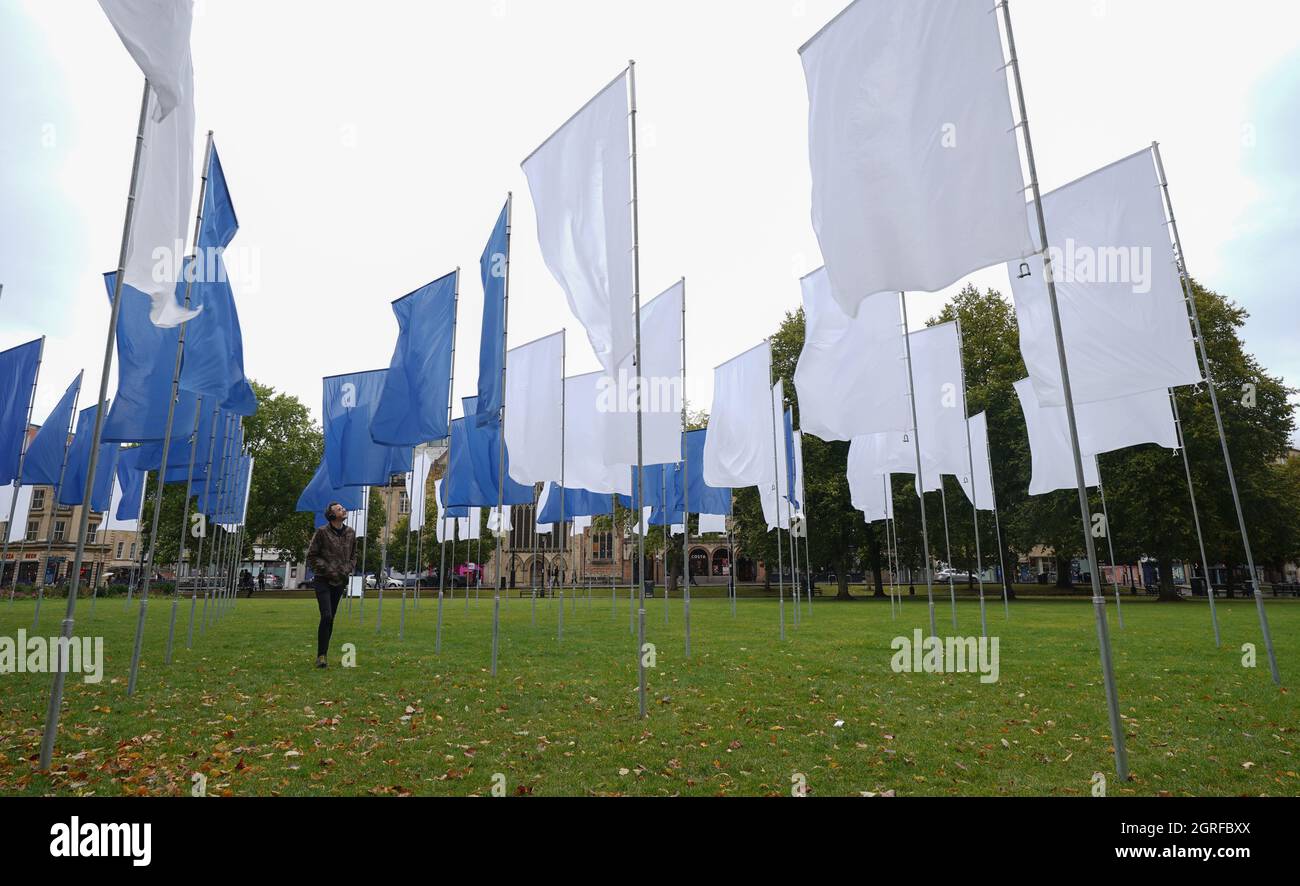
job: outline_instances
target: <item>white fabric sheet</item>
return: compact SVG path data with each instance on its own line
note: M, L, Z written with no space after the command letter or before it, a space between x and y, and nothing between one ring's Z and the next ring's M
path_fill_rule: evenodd
M30 509L33 486L22 486L17 492L17 503L12 523L8 527L8 539L10 543L21 541L25 535ZM13 503L15 485L11 484L0 488L0 518L7 520L9 515L9 510Z
M917 414L923 462L942 473L960 476L968 472L965 401L959 338L955 323L946 323L911 332L910 336ZM937 487L927 485L928 490L934 491Z
M800 404L800 424L804 430L826 441L846 441L872 433L911 427L903 336L898 293L884 293L866 300L853 318L834 299L825 267L801 280L805 321L805 341L793 379Z
M698 530L701 535L714 534L726 535L726 517L722 515L700 514L699 519Z
M995 510L995 498L991 478L987 422L987 413L982 412L970 418L970 437L973 454L972 465L974 473L974 499L972 497L971 469L956 474L966 498L980 510Z
M139 530L139 522L142 517L145 497L141 494L140 505L140 512L132 519L117 519L117 512L123 496L123 491L115 476L113 484L110 506L104 517L100 528L104 531L124 531L135 532ZM8 514L6 509L0 508L0 513Z
M564 291L570 308L584 327L598 360L608 375L614 375L633 347L633 258L628 87L626 73L597 95L522 164L534 203L540 247L548 269Z
M770 346L767 342L714 369L714 398L703 455L703 476L707 485L717 488L743 488L771 484L773 469L773 445L770 382Z
M1174 260L1152 155L1149 148L1042 197L1074 402L1080 404L1199 383L1201 375L1180 281ZM1040 405L1064 406L1058 354L1042 258L1037 256L1008 266L1020 329L1020 347ZM1032 203L1026 211L1036 218Z
M1024 188L996 14L986 0L858 0L801 50L809 97L810 158L813 182L813 222L837 299L846 311L855 315L862 300L874 292L939 291L972 271L1034 252L1023 210Z
M505 396L505 441L509 456L509 476L524 485L559 481L561 475L562 425L564 386L565 333L561 332L508 351Z
M1039 495L1062 489L1078 489L1068 429L1068 419L1064 408L1044 409L1038 405L1032 382L1027 378L1014 384L1025 418L1031 453L1031 480L1029 488L1029 495ZM1083 461L1085 484L1091 487L1099 484L1096 456L1084 454Z
M684 284L680 281L641 307L641 352L643 369L643 464L676 464L681 461L683 381L682 376L682 348ZM613 384L606 383L605 407L601 412L612 426L607 430L604 458L607 465L636 464L636 403L634 398L636 373L632 354L620 362L619 373Z
M565 379L565 420L564 483L567 488L588 490L594 493L630 495L632 490L632 471L628 465L607 465L604 460L605 442L610 426L600 408L600 393L605 375L599 372Z
M413 471L406 474L406 488L410 504L409 524L412 531L418 531L424 527L426 518L427 480L433 465L433 460L427 451L417 453L413 463Z

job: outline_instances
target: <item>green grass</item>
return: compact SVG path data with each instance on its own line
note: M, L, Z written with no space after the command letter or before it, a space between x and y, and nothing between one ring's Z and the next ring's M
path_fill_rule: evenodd
M1008 623L997 600L989 603L990 632L1000 637L1000 683L984 686L975 675L894 674L890 641L926 624L925 602L909 598L895 622L887 602L836 603L822 598L797 629L787 600L787 642L779 643L776 601L741 599L736 619L725 600L701 600L692 607L693 658L685 659L682 602L674 598L666 627L662 598L648 602L647 636L657 647L657 666L648 671L648 718L638 720L635 659L625 596L612 617L608 590L566 612L564 642L556 642L556 604L540 600L533 628L528 600L503 600L499 677L489 675L491 600L446 603L442 655L434 656L435 601L407 607L405 640L398 640L400 595L385 599L382 635L375 635L376 600L339 617L327 671L313 669L316 610L312 600L243 600L185 650L186 603L181 605L175 661L163 664L170 602L150 603L138 692L128 699L126 685L136 613L119 599L100 600L94 620L84 599L78 606L77 633L105 637L105 679L94 685L69 677L53 771L42 773L36 763L50 679L46 674L0 674L0 794L189 794L193 772L206 773L208 794L486 794L500 772L510 794L790 795L793 774L803 774L813 796L895 791L898 795L1089 795L1093 772L1107 774L1110 794L1300 795L1297 698L1270 681L1252 600L1219 602L1225 645L1213 647L1206 605L1124 600L1126 630L1111 629L1133 780L1115 782L1091 606L1085 600L1027 601L1015 603ZM1268 610L1284 678L1300 673L1300 603L1269 601ZM31 629L32 603L0 603L0 637ZM960 634L979 635L978 604L959 603ZM58 633L64 602L46 601L40 633ZM1242 668L1243 643L1259 643L1259 667ZM343 643L356 644L358 667L339 667ZM939 630L950 633L948 600L939 599Z

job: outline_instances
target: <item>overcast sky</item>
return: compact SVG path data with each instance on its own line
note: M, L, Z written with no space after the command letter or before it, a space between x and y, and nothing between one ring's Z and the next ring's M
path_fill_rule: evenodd
M567 327L570 375L598 368L584 334L541 260L521 160L633 57L637 62L643 296L650 298L684 274L688 280L688 394L696 408L710 405L713 366L760 342L799 301L798 278L821 264L811 224L805 85L796 49L844 6L844 0L374 0L364 3L246 0L198 0L193 31L199 133L213 129L242 226L228 256L242 319L248 376L302 398L319 418L322 375L387 367L397 329L388 303L455 268L463 267L456 361L457 397L475 392L482 297L476 263L508 191L516 193L509 332L515 344ZM1300 5L1284 0L1014 0L1012 10L1042 185L1049 190L1159 139L1192 273L1250 310L1246 342L1268 369L1300 388L1294 261L1300 229ZM101 275L117 263L142 77L94 0L0 0L0 349L44 333L49 337L36 411L39 422L80 368L97 387L108 311ZM931 317L945 301L943 293L908 297L914 318ZM1008 292L1005 271L991 268L971 279Z

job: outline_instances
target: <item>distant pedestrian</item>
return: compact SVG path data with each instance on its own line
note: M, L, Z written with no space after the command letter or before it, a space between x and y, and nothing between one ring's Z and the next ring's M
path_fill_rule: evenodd
M258 592L264 592L266 587L266 579L265 570L263 567L259 572L257 580L257 588Z
M341 504L333 502L325 510L326 525L316 530L308 549L307 564L314 574L313 587L316 594L320 616L318 630L316 668L327 668L327 654L335 616L349 580L357 565L356 534L346 523L348 512Z

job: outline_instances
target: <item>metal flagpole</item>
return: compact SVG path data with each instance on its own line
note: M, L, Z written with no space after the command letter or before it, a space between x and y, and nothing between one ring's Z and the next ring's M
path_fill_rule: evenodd
M964 340L962 336L960 318L955 323L959 346L959 357L962 375L963 408L965 413L964 420L966 430L968 454L969 486L970 497L972 504L973 530L975 539L982 637L988 637L986 604L984 589L982 552L978 515L977 493L973 470L973 447L971 434L964 361Z
M405 539L404 563L402 585L402 602L401 617L399 625L399 640L404 640L404 627L406 607L408 593L406 583L409 578L410 555L411 519L414 515L413 494L408 499L408 524ZM413 449L413 469L411 473L411 492L415 493L415 478L419 473L415 468L416 451Z
M642 377L640 268L639 247L639 210L637 144L637 115L635 61L628 62L630 104L629 109L631 164L633 247L633 289L635 312L635 364L638 378ZM639 714L643 720L646 716L646 680L644 654L645 642L645 577L644 532L638 532L637 554L638 560L636 574L639 580L638 635L637 661ZM642 396L637 396L637 459L638 521L640 518L640 508L644 506L643 414Z
M1064 344L1045 217L1032 146L1032 141L1009 9L1009 0L1000 0L1010 58L1006 65L1012 69L1029 174L1031 180L1044 273L1053 322L1077 485L1083 534L1090 570L1101 663L1108 706L1109 722L1113 741L1116 772L1123 781L1129 778L1124 730L1121 720L1113 667L1108 624L1105 612L1106 601L1100 584L1095 547L1090 530L1090 512L1067 359Z
M804 510L801 529L803 533L805 554L805 571L806 597L809 617L811 617L813 608L813 588L810 557L810 525L807 502L802 502ZM803 433L800 431L800 441Z
M205 399L201 395L196 402L195 420L190 446L191 452L187 472L186 493L180 532L180 540L178 550L176 584L174 591L171 620L173 627L181 593L181 569L186 563L186 537L188 533L189 511L190 500L193 493L193 475L199 441L198 434ZM188 649L191 642L195 609L195 602L192 592L191 601ZM170 664L170 638L166 663ZM190 570L190 581L193 588L193 570Z
M561 436L560 505L560 521L555 530L559 535L561 562L564 563L565 539L567 533L565 529L565 476L564 461L566 441L567 406L567 392L564 380L567 369L567 329L562 338L561 371L561 420L560 424ZM558 641L563 643L564 613L564 596L565 582L562 565L559 595Z
M1195 301L1195 295L1187 267L1158 142L1152 145L1176 250L1176 259L1195 336L1214 414L1240 532L1250 574L1259 621L1269 660L1273 681L1280 686L1281 679L1254 561L1241 502L1218 401L1213 375ZM1208 586L1208 564L1206 564L1207 589L1212 597L1212 590Z
M450 467L452 412L453 412L456 346L456 329L458 321L460 276L461 269L458 265L456 269L456 282L454 298L451 359L450 363L448 409L447 415L448 433L447 445L448 471ZM435 644L435 654L440 654L444 603L445 571L445 561L447 525L443 522L444 538L442 548L436 621ZM442 504L446 502L444 495L443 502L439 504L439 520L445 520ZM453 560L455 557L455 521L450 529L453 534ZM466 591L466 607L468 607L468 585ZM464 417L467 422L472 418L468 415ZM454 596L454 581L452 590Z
M1200 519L1193 486L1187 449L1175 393L1171 389L1170 394L1181 453L1185 469L1189 495L1197 538L1208 601L1215 638L1216 648L1221 645L1220 631L1216 608L1214 591L1209 580L1209 563L1206 555Z
M89 502L93 492L104 419L104 414L121 302L122 289L134 211L135 197L151 88L146 80L143 88L132 168L110 319L108 327L97 409L95 415L83 501ZM49 770L59 723L67 662L61 654L55 669L41 744L40 767ZM62 625L62 638L71 640L75 624L75 610L89 520L89 508L82 508L72 571L70 578L66 615Z
M790 500L794 494L792 486L793 478L788 476L787 481L786 516L787 538L791 557L792 571L792 590L796 628L802 624L802 605L797 553L797 542L795 538L795 519L793 511L793 506Z
M997 502L996 485L994 481L993 466L991 458L991 442L986 448L986 453L990 479L990 487L993 499L992 503L995 525L995 535L998 547L998 570L1001 576L1002 596L1004 604L1004 615L1007 621L1010 618L1008 588L1010 581L1010 577L1007 572L1004 557L1005 552L1000 531L1000 520Z
M728 550L728 581L731 606L731 613L734 619L736 613L738 590L737 583L737 567L735 557L731 522L727 521L726 525ZM734 490L729 490L729 508L732 512L734 519Z
M1120 599L1120 592L1118 582L1115 574L1116 562L1114 552L1111 530L1103 484L1101 478L1100 460L1097 459L1098 482L1098 487L1102 504L1103 516L1109 552L1109 564L1112 570L1112 579L1117 609L1117 617L1119 629L1124 630L1124 623Z
M664 520L663 531L663 552L664 592L664 620L665 626L669 625L669 588L668 573L669 569L668 556L670 545L671 514L669 513L666 505L667 499L665 466L661 466L660 472L661 482L661 506Z
M784 608L783 555L781 546L780 513L781 498L779 488L779 472L782 468L778 463L777 428L776 406L771 388L775 385L773 369L771 365L771 338L767 342L769 350L769 385L768 396L772 423L774 468L773 489L775 500L777 531L776 547L778 555L779 616L780 630L779 636L781 641L785 641L785 612Z
M63 489L70 446L70 441L76 421L80 390L80 385L74 399L74 406L69 421L69 426L63 441L63 457L57 483L54 488L43 566L37 577L37 594L33 624L33 632L38 627L45 583L45 577L48 571L48 563L51 556L55 514L59 504L58 499ZM21 489L21 479L15 488L14 503L16 505L18 493ZM15 589L17 582L18 558L15 562ZM90 499L84 499L83 507L90 507ZM27 429L24 427L24 443ZM12 527L7 523L7 529Z
M941 507L943 514L945 546L945 555L947 562L949 575L948 579L952 613L952 619L954 631L958 629L957 611L955 595L955 580L953 576L952 561L948 520L946 505L946 486L941 475L940 479L939 490L941 494Z
M382 622L382 607L387 576L387 560L389 529L388 501L392 498L389 494L380 498L384 509L384 526L381 538L381 567L376 578L378 597L375 634L381 633ZM391 490L391 477L389 483L386 489Z
M419 474L424 480L417 491L413 480L413 492L418 492L420 499L420 527L416 532L417 549L416 564L416 570L417 574L414 591L414 609L418 611L420 599L420 587L423 576L422 543L424 529L427 524L427 485L428 473L422 469ZM428 456L428 451L426 447L421 454L422 464L427 464Z
M361 540L361 575L360 598L358 602L358 614L360 623L364 625L364 605L366 590L367 556L366 558L368 536L370 487L368 485L363 488L363 510Z
M504 504L505 466L505 428L506 418L505 397L507 378L509 298L513 192L508 192L506 207L506 226L505 231L506 251L504 264L501 381L501 399L498 450L498 528L503 538L508 538L505 528ZM502 558L500 550L496 559L491 652L491 675L496 677L499 648L500 613L502 590Z
M885 513L886 559L890 573L890 589L891 619L896 620L897 616L896 583L896 566L894 558L890 534L890 512L887 504L887 509ZM882 490L885 494L885 501L888 502L889 486L889 475L881 474Z
M916 484L918 493L924 564L924 572L926 581L930 631L932 637L937 636L932 569L928 536L928 528L926 511L924 473L922 465L913 371L910 341L910 334L905 293L899 292L900 299L908 378L908 391L913 427L913 439L916 463Z
M896 514L893 497L892 475L884 475L886 486L886 493L889 518L888 522L892 531L895 568L898 572L902 572L901 553L899 545ZM898 611L901 615L905 596L902 591L901 575L896 582L898 601ZM910 580L910 565L909 568L908 566Z
M455 553L457 522L455 518L448 519L441 511L438 518L443 521L444 539L442 545L439 590L437 605L435 640L435 654L440 654L443 618L444 600L444 584L446 555L446 538L449 534L452 538L453 552L453 560Z
M210 584L211 608L211 618L214 625L219 616L221 577L224 560L225 532L217 523L209 523L209 528L215 533L209 555L209 567L212 573L209 581L205 582L205 586ZM235 436L237 423L233 416L228 416L225 425L222 454L220 462L220 473L215 494L216 505L211 510L219 513L224 501L224 493L226 488L230 449ZM205 605L205 625L209 616ZM210 515L205 514L205 520Z
M28 446L28 432L30 428L45 343L45 336L41 335L38 351L37 371L33 379L26 422L23 429L22 442L17 473L13 486L13 492L3 540L3 553L0 557L0 587L3 587L3 570L8 561L9 540L13 532L13 522L15 518L18 499L22 486L22 478ZM12 605L17 586L21 561L21 544L20 551L15 560L10 595L10 604ZM26 526L21 537L25 543L26 535ZM75 420L77 410L74 403L73 415ZM78 389L78 398L80 391L80 383Z
M616 578L615 567L619 561L615 556L615 548L614 544L615 538L616 515L617 509L616 494L611 493L611 507L610 518L611 522L610 539L610 551L611 607L611 618L617 618Z
M208 531L206 516L202 511L202 506L206 503L211 492L212 475L217 471L214 460L217 429L217 420L220 414L220 405L214 405L213 417L206 463L206 474L203 494L199 502L198 514L202 531L199 537L199 544L196 553L196 567L198 571L197 585L192 588L192 594L196 595L201 584L204 595L204 606L200 630L201 634L205 631L207 622L208 599L207 584L207 570L202 563L203 547ZM225 432L224 424L228 423L228 418L223 424L223 436ZM147 472L145 479L147 485Z
M685 634L685 656L691 658L690 586L691 584L690 547L689 457L686 441L688 430L688 415L685 389L687 365L686 353L686 284L684 276L681 281L682 296L682 475L684 528L682 553L683 557L683 595Z

